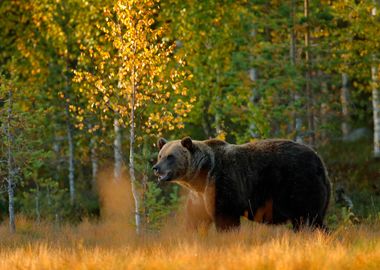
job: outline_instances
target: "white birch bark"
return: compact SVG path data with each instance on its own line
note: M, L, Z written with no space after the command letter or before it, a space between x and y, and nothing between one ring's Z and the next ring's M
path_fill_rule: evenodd
M215 130L216 136L221 135L223 131L221 121L221 114L218 107L217 109L216 107L215 114ZM217 103L217 107L221 106L219 105L221 100L221 99L219 95L216 97Z
M221 110L222 101L221 100L220 79L220 77L219 70L217 70L216 75L216 86L218 90L217 93L216 99L215 118L215 128L216 136L217 136L223 133L222 121Z
M258 138L259 136L259 134L257 132L257 127L255 122L254 120L256 119L252 119L249 128L249 132L252 138ZM257 69L254 67L253 67L249 69L249 77L252 83L254 84L257 82L258 78ZM256 100L258 96L257 90L256 86L253 86L251 92L250 101L252 105L252 106L256 106ZM256 32L255 28L254 28L251 33L252 40L255 41L256 36ZM253 65L253 60L254 56L252 55L250 56L251 60L251 65Z
M140 232L140 228L141 224L140 219L140 200L136 184L134 160L134 153L135 131L135 113L136 93L137 87L135 79L136 74L135 67L133 67L132 78L132 91L131 100L130 131L130 142L129 169L131 185L132 193L134 199L135 207L135 217L136 233L139 234Z
M114 131L115 135L114 140L114 179L115 181L119 181L121 177L122 171L123 161L122 140L122 127L119 121L120 120L118 115L116 113L114 120ZM118 83L117 87L120 93L121 92L123 91L122 74L122 67L119 67L118 72ZM122 44L123 40L121 36L119 37ZM120 29L120 25L118 25L119 27Z
M340 99L341 100L342 116L341 130L342 130L343 139L347 138L348 135L350 130L349 123L349 98L348 79L348 74L346 73L342 73L342 85Z
M98 165L98 158L97 151L96 138L93 136L90 141L90 155L92 170L92 181L91 186L92 184L92 189L95 190L96 188L97 183Z
M122 151L122 129L120 124L117 118L115 118L114 121L114 131L115 135L114 140L114 179L115 181L119 181L121 177L122 167L123 162Z
M69 150L69 181L70 201L73 206L75 199L75 179L74 174L75 176L74 157L74 147L73 134L71 124L68 120L67 125L67 135Z
M66 125L66 129L68 145L68 152L69 174L69 184L70 202L73 206L75 199L75 170L74 149L74 143L73 128L71 123L70 110L69 112L68 90L68 79L66 75L66 80L65 101L65 107Z
M371 69L373 86L372 87L372 98L373 112L374 134L374 157L376 158L380 158L380 94L378 86L379 82L378 75L378 67L374 64Z
M376 158L380 158L380 98L379 85L378 87L379 81L379 73L377 60L375 55L373 55L373 60L374 60L371 68L372 86L372 98L373 112L374 134L374 157ZM377 14L376 1L374 0L374 7L372 10L372 16L376 16Z
M68 146L68 150L69 176L68 174L69 180L69 185L70 201L71 205L74 205L75 199L75 171L74 148L74 133L73 126L71 122L70 109L69 111L70 101L69 96L70 84L70 80L68 75L70 71L69 58L68 53L69 51L67 47L66 64L66 68L64 74L65 83L64 90L64 105L66 121L66 129Z
M131 185L132 196L133 196L135 207L135 217L136 233L139 234L140 232L140 200L136 184L135 170L134 163L134 153L135 131L135 113L136 93L137 89L136 74L135 64L133 62L133 68L131 73L132 89L131 97L130 130L130 141L129 170ZM114 124L115 130L114 152L115 156L115 178L120 177L121 173L122 160L121 141L121 133L119 123L115 120ZM118 87L121 92L123 87L122 82L122 66L119 69L119 78ZM134 42L133 54L136 55L136 43ZM121 44L123 44L123 38L119 36ZM119 30L121 26L118 24Z
M13 148L12 150L14 140L11 128L11 123L13 116L13 93L11 89L8 92L9 97L8 101L7 120L7 162L8 170L7 181L8 185L7 189L8 193L8 199L9 221L9 228L11 233L14 233L16 230L15 221L14 202L14 198L15 178L16 174L13 162Z

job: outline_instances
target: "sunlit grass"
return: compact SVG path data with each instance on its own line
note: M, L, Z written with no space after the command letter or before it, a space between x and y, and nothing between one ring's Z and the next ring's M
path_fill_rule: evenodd
M268 226L251 223L244 223L240 231L220 234L212 230L208 233L189 233L170 223L160 234L145 234L137 237L128 222L114 221L91 223L86 221L75 227L70 226L57 228L49 224L36 225L24 219L18 218L18 232L14 235L9 234L6 224L0 227L0 269L319 269L380 269L380 225L343 227L327 235L320 232L305 231L300 233L294 233L286 227L278 226Z
M101 218L99 222L85 220L77 226L48 223L37 224L21 216L16 217L17 233L10 235L6 221L0 227L0 270L7 269L164 269L295 269L303 270L312 269L320 270L325 269L380 269L380 222L359 226L343 226L335 228L329 235L316 231L304 231L296 234L287 226L270 226L244 221L240 230L228 233L217 233L213 227L210 231L189 232L184 230L180 213L175 220L168 221L165 227L158 233L146 233L136 236L131 214L133 210L128 181L118 182L106 181L110 178L106 172L99 184L99 193L102 204Z

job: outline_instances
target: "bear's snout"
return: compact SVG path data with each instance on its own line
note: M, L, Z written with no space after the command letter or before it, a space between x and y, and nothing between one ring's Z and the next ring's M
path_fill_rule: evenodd
M158 178L159 181L168 181L172 180L173 176L173 173L169 170L166 168L165 164L161 164L161 166L158 164L157 164L152 167L154 173Z
M160 170L160 168L158 164L155 164L152 168L155 175L158 175Z

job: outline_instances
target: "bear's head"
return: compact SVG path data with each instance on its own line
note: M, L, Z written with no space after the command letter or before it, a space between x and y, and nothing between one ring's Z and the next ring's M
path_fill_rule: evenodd
M162 138L159 139L157 144L159 149L160 149L157 162L153 167L154 174L158 177L159 181L177 181L183 184L187 183L187 184L191 185L203 175L207 175L212 166L213 159L210 153L209 147L202 142L194 141L189 137L186 137L181 140L169 141Z

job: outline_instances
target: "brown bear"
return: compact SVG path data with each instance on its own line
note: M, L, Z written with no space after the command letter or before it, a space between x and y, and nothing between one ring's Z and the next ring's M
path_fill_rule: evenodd
M214 221L217 231L229 230L240 226L240 217L244 216L253 221L270 224L281 224L291 220L295 232L305 225L315 228L326 229L323 221L329 202L331 190L329 181L325 167L320 157L310 147L288 140L273 139L238 145L230 144L224 141L213 139L202 141L196 141L188 137L183 139L168 142L162 138L158 140L158 146L160 150L157 164L153 166L154 173L158 176L159 181L168 181L178 183L190 190L187 206L189 226L196 227L202 224L210 224Z

